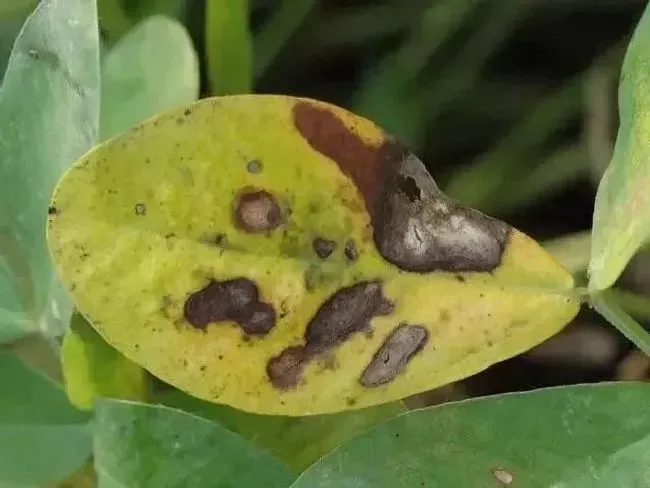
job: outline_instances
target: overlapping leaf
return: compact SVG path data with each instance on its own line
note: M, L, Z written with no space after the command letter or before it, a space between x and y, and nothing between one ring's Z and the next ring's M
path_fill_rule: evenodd
M15 43L0 92L0 209L0 339L12 339L28 331L43 330L54 334L64 330L70 315L70 304L65 293L54 279L45 242L45 226L48 204L52 191L61 174L83 153L96 143L98 129L99 85L98 48L95 1L79 0L49 0L41 3L26 22Z
M600 488L646 486L650 475L650 415L646 406L650 400L650 386L643 384L607 384L558 388L467 401L411 412L379 426L333 451L300 476L292 488L393 488L397 486L471 487L484 488L507 486L549 488Z
M619 87L619 101L620 123L612 160L601 180L596 198L593 222L589 287L594 291L606 289L614 283L630 260L650 235L650 148L648 141L650 133L650 45L650 7L647 7L635 31L624 60Z
M58 481L80 467L90 454L91 438L87 426L87 416L74 408L69 404L64 393L59 387L24 364L12 354L0 351L0 384L2 388L2 399L0 403L0 486L10 486L14 488L41 486Z
M247 488L256 486L272 488L286 488L295 478L283 465L268 454L256 448L223 427L187 413L165 407L113 400L103 400L97 404L94 428L94 459L99 481L99 488L116 487L163 488L202 488L208 486L216 488Z
M103 61L102 70L102 91L101 134L102 140L111 137L162 111L189 103L197 98L199 89L199 73L198 60L191 40L183 25L177 21L163 16L156 15L148 18L140 23L114 46Z
M66 392L70 401L80 409L91 410L96 400L101 397L144 401L149 398L150 391L149 378L145 370L125 357L106 343L79 313L74 313L71 320L71 325L64 338L61 350L62 363Z

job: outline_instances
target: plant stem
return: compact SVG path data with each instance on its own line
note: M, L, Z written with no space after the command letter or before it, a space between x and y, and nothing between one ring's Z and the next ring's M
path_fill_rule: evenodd
M610 290L604 290L591 296L590 302L594 309L598 312L613 325L638 348L650 357L650 334L637 322L620 307L615 297L615 293Z

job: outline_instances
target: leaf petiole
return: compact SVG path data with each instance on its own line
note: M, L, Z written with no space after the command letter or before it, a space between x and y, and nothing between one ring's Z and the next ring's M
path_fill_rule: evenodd
M637 347L647 355L650 356L650 333L622 309L618 303L612 290L605 290L594 294L590 298L590 303L592 307L613 325L627 338Z

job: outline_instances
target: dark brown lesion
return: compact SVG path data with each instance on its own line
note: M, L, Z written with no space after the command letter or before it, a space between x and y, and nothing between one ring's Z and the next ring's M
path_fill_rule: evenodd
M317 256L322 259L326 259L335 251L337 246L335 241L327 239L320 237L315 237L312 242L312 247Z
M274 387L281 389L288 389L294 387L298 384L307 361L307 355L304 346L292 346L282 351L279 355L272 358L267 362L267 375L270 379Z
M233 219L237 228L249 233L261 233L270 231L279 227L284 221L284 216L281 208L275 196L266 190L250 189L246 189L236 196L233 206Z
M424 348L428 340L428 331L423 325L414 325L400 324L391 332L364 371L360 379L362 385L369 388L377 387L390 382L404 371L409 361Z
M221 281L211 280L206 286L190 295L187 299L184 306L184 316L187 322L197 329L205 330L209 324L227 321L237 323L247 335L266 335L276 324L276 311L270 304L261 301L257 285L252 281L246 278L237 278L231 280Z
M420 160L404 146L388 135L381 144L373 145L365 142L329 109L304 100L294 106L293 117L295 126L312 148L335 162L343 173L353 181L362 197L371 221L374 242L379 252L386 260L404 270L421 273L437 271L460 271L488 272L499 266L508 241L511 229L508 225L472 209L456 204L441 192Z
M365 281L338 290L320 307L307 326L304 337L304 345L290 347L268 361L267 374L272 384L279 389L287 389L297 386L303 369L313 358L322 357L348 340L356 333L370 331L370 321L375 317L389 315L394 310L394 304L384 296L381 283L377 281ZM300 364L293 364L296 360Z
M344 255L348 261L352 262L357 260L359 254L356 243L352 238L346 241L344 249Z

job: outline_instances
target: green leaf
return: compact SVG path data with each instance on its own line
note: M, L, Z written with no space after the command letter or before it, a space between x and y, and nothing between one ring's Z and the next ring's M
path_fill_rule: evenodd
M593 291L606 289L614 283L630 260L647 239L650 233L650 148L648 141L650 128L650 7L647 7L630 42L623 64L619 88L619 101L620 123L611 163L603 175L597 193L593 221L592 246L589 270L590 275L589 288Z
M118 42L104 60L102 68L102 91L101 138L105 139L113 136L160 112L189 103L198 97L199 89L199 72L198 61L191 39L183 25L176 21L163 16L153 16L143 21Z
M161 395L159 399L167 405L184 410L217 422L246 439L265 449L289 465L295 472L299 473L318 459L339 445L366 430L407 410L401 402L394 402L364 409L336 414L301 417L273 416L251 414L225 406L205 402L174 390Z
M175 487L247 488L251 487L282 488L288 487L294 477L281 463L236 435L220 426L199 417L166 407L113 400L102 400L97 403L94 431L95 435L94 451L95 466L99 479L99 488L110 487L168 488Z
M67 295L54 278L45 240L45 228L49 198L58 179L72 162L94 145L97 139L99 96L98 39L95 2L86 0L50 0L40 4L25 23L14 45L0 94L0 172L3 176L0 185L0 273L0 306L1 328L9 331L1 336L16 337L20 332L39 330L50 333L58 333L66 328L71 308Z
M650 475L650 417L647 406L650 401L650 385L620 383L547 389L523 394L509 394L448 404L405 414L353 440L319 461L297 480L292 488L352 488L363 487L382 488L431 486L488 488L502 486L564 488L600 488L647 486Z
M102 338L88 323L82 315L77 312L73 314L70 327L64 338L61 351L66 390L69 399L78 408L91 410L94 406L95 400L100 397L105 397L135 400L146 400L149 396L149 377L146 371L106 343Z
M208 71L211 93L217 95L248 93L253 90L253 69L252 38L249 27L249 0L213 0L206 3L206 43Z
M70 405L61 389L50 380L28 367L12 354L0 350L0 385L2 385L2 401L0 401L0 486L8 485L14 488L40 486L57 481L79 468L90 454L91 440L87 427L87 416Z

